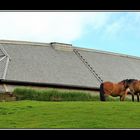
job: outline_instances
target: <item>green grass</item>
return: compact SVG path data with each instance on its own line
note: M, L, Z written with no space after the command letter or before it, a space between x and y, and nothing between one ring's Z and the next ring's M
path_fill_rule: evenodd
M74 102L75 101L67 102L55 102L33 101L14 101L12 102L0 102L0 128L81 128L85 129L89 128L93 129L98 128L140 128L140 103L136 102L130 102L126 101L122 102L113 102L107 101L109 102L92 101L88 102L84 101L84 102L80 101Z
M83 91L64 90L52 89L42 90L38 89L24 88L16 88L13 93L17 98L17 100L29 100L46 101L98 101L100 100L99 95L98 93ZM109 96L107 99L107 101L118 101L121 99L118 97L113 97ZM127 98L126 97L126 101L131 101L131 99Z
M16 88L13 93L15 96L16 94L17 100L30 100L47 101L93 101L98 99L99 101L99 96L95 96L97 97L91 95L91 94L87 92L77 91L69 91L53 89L42 90L38 89L40 90L28 88Z

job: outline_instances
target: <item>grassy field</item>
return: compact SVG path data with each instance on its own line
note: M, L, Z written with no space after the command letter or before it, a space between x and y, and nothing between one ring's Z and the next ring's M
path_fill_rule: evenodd
M85 129L89 128L93 129L98 128L140 128L140 103L136 102L127 102L129 101L121 102L113 102L107 101L109 102L91 101L79 101L55 102L33 101L29 101L24 101L2 102L0 102L0 128L80 128Z

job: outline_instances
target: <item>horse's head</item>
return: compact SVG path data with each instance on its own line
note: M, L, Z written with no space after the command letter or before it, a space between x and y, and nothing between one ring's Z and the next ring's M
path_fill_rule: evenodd
M126 89L130 86L129 85L128 79L126 79L122 81L122 83L125 89Z
M123 84L125 89L126 89L131 86L132 83L139 80L136 79L126 79L122 81L121 82L119 82Z

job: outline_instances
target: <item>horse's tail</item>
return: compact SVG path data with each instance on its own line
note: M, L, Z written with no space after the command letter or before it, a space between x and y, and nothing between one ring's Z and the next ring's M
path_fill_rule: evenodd
M103 87L103 83L101 83L100 88L100 99L101 101L105 101L105 94L104 96L105 93Z

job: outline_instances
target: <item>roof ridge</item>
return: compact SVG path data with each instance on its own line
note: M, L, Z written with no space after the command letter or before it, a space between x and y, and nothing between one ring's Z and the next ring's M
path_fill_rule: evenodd
M74 45L74 49L75 48L82 51L93 52L104 54L109 55L113 55L123 57L135 59L138 59L139 61L140 57L131 55L124 54L112 52L100 50L93 49L87 48L75 47Z
M53 43L57 43L61 45L61 43L63 47L64 44L69 45L74 49L75 47L76 49L90 52L94 52L103 54L112 55L123 57L127 58L136 59L140 60L140 57L131 55L124 54L112 52L100 50L92 49L88 48L84 48L73 46L72 44L64 43L54 42L46 43L39 42L27 41L12 40L0 40L0 44L17 44L22 45L20 44L27 45L38 45L42 46L51 47L51 44Z

